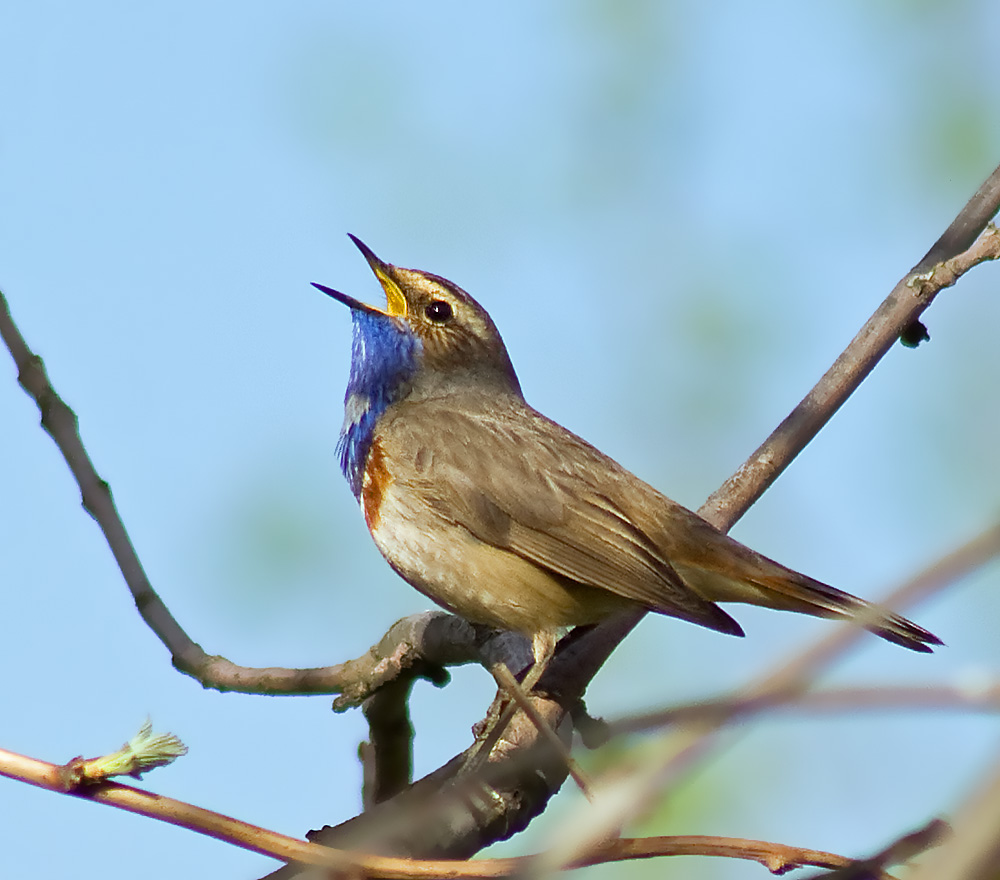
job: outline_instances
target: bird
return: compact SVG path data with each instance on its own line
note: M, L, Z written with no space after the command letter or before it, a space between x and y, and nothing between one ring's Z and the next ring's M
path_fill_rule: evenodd
M531 639L534 663L524 682L537 682L562 633L572 627L595 624L623 611L644 609L734 636L744 636L743 628L718 603L743 603L822 617L852 619L885 640L918 652L930 652L941 640L908 619L793 570L745 546L640 479L610 457L530 406L525 400L505 344L488 312L462 288L440 276L383 262L362 240L350 235L383 288L387 307L379 308L316 282L313 286L351 309L353 331L344 420L337 446L340 465L379 552L404 580L442 607L473 623L518 632Z

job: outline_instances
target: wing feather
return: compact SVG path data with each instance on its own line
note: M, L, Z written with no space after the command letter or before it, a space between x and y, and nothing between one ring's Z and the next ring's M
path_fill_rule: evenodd
M585 585L603 589L655 610L727 633L743 635L739 625L720 608L687 587L657 544L610 496L620 487L610 484L604 492L598 484L603 478L617 484L623 471L612 460L556 424L530 410L531 418L506 419L503 411L471 412L453 406L446 410L425 405L418 411L421 418L435 417L434 450L424 449L421 478L409 489L419 491L427 504L486 543L513 553L541 567ZM428 435L412 424L412 414L407 414L414 438Z

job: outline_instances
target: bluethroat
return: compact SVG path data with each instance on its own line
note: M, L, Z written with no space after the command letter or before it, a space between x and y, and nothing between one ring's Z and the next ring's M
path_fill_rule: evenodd
M941 640L911 621L788 568L742 545L638 478L597 449L527 405L502 338L487 312L464 290L440 276L383 263L363 242L351 236L380 282L388 301L384 311L320 284L314 286L351 308L353 322L352 356L339 449L340 464L379 551L401 577L432 600L469 621L522 633L532 639L535 666L529 679L536 682L564 627L596 623L618 612L639 607L740 637L744 630L717 603L743 603L831 618L853 618L883 639L925 653Z

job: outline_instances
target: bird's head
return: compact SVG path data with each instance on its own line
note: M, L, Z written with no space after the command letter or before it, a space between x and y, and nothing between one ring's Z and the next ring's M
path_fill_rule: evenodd
M472 383L487 389L520 393L519 384L501 336L489 315L470 295L450 281L434 274L399 267L382 261L359 239L352 235L351 239L361 251L385 292L387 304L383 310L318 283L313 286L351 308L355 324L354 369L366 366L356 363L360 359L394 359L403 348L413 364L412 374L406 378L413 386L431 394ZM385 368L389 364L367 364L368 369Z

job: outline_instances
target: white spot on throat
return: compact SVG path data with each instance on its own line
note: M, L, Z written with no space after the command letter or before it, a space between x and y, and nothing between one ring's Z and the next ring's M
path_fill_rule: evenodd
M359 424L364 415L370 410L371 404L369 396L365 394L353 393L346 398L345 407L344 428Z

